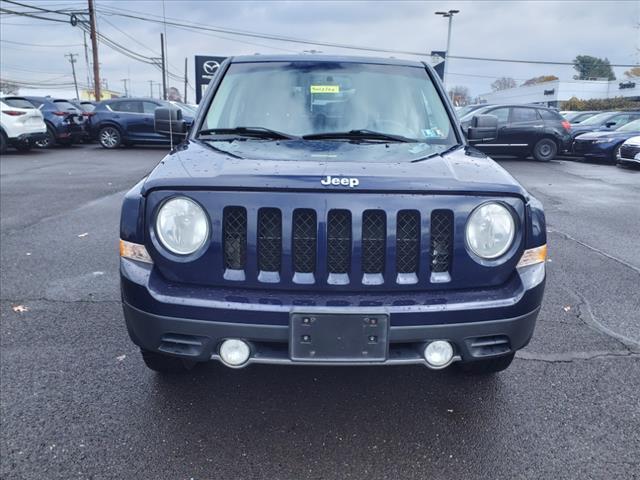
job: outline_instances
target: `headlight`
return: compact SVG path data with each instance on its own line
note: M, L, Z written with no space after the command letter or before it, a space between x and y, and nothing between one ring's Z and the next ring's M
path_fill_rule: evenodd
M614 139L610 138L599 138L601 139L597 139L592 143L597 144L606 143L610 143L614 141Z
M209 234L209 224L206 213L196 202L185 197L176 197L165 202L158 212L156 220L156 232L162 245L174 254L187 255L196 252L205 242Z
M506 207L500 204L491 202L492 203L486 203L476 208L469 217L466 228L466 242L471 251L478 256L485 259L494 259L504 254L512 245L515 235L515 223L512 215Z

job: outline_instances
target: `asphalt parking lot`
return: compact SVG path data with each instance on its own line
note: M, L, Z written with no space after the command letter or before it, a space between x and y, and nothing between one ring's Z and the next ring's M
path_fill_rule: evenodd
M23 154L9 153L0 160L1 259L0 392L1 424L0 477L9 479L134 478L164 479L257 478L284 479L313 478L422 479L471 478L640 478L640 261L638 235L640 220L640 171L560 160L547 164L502 159L503 166L544 202L548 219L550 253L546 296L533 342L519 354L510 369L492 378L470 378L420 367L348 368L252 366L237 372L211 363L183 376L162 378L147 370L126 332L120 306L117 251L119 207L124 192L161 160L163 149L104 150L92 144Z

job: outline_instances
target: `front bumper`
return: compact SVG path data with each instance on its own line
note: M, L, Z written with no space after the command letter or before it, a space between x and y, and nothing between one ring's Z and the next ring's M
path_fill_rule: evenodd
M243 339L249 343L252 353L248 363L362 365L426 364L423 355L424 346L431 340L447 340L454 345L454 361L468 362L508 354L526 346L532 336L544 289L544 263L537 280L528 289L526 275L517 274L504 286L490 291L414 292L411 300L409 294L395 294L393 300L379 295L344 295L337 299L335 295L309 298L299 294L297 299L282 296L276 301L266 293L218 289L199 289L167 284L151 266L126 259L121 259L121 273L124 316L131 339L143 349L200 361L219 360L218 349L221 342L229 338ZM292 313L386 314L389 318L387 354L385 360L344 362L293 361L290 355L290 317ZM383 302L371 302L374 298Z

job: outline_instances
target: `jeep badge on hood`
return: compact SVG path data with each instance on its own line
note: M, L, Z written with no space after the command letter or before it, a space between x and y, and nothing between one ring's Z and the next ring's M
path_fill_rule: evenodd
M326 186L331 185L337 185L348 186L352 188L359 185L359 179L355 178L350 178L344 177L342 178L327 176L321 180L321 184Z

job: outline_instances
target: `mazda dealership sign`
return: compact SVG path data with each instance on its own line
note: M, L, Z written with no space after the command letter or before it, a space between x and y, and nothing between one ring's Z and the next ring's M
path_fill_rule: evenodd
M196 101L199 103L206 88L211 80L215 75L221 64L227 57L211 56L195 56L195 61L196 97Z

